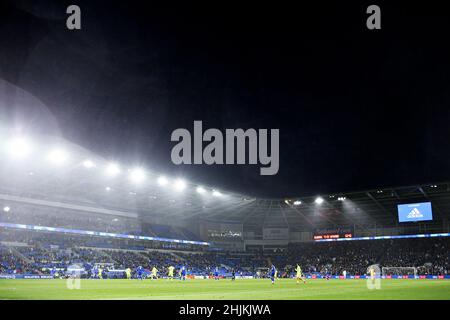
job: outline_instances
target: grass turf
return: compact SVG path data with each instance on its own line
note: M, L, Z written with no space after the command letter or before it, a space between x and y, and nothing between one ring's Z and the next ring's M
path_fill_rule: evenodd
M237 280L233 282L229 280L189 280L185 281L160 279L155 281L147 280L81 280L81 288L77 290L68 290L65 280L51 280L29 279L14 280L6 279L0 281L0 299L142 299L197 299L208 300L227 299L231 300L250 299L268 300L273 299L312 299L316 300L325 299L352 300L393 299L414 299L418 300L429 299L450 300L450 280L402 280L394 279L382 281L380 290L367 290L366 280L325 280L319 279L311 280L306 283L296 284L295 280L285 279L279 280L273 285L267 280L261 279Z

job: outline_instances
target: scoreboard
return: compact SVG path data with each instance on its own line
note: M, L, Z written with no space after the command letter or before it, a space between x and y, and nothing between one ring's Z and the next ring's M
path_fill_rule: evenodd
M336 228L334 229L316 229L313 235L313 240L333 239L346 238L353 238L354 233L353 228Z

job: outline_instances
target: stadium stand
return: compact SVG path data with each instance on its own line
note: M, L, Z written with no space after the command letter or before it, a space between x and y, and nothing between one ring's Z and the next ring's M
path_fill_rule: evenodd
M341 275L344 270L353 275L363 275L367 273L367 266L375 264L382 266L396 267L409 266L418 268L419 274L450 275L449 238L433 238L386 240L335 242L307 242L290 245L284 252L262 252L256 253L179 251L161 249L157 250L143 247L140 251L128 246L123 239L121 248L112 249L99 246L84 247L89 240L79 238L66 238L53 235L34 237L35 231L2 232L0 252L1 260L1 273L12 274L49 274L53 268L61 269L62 275L70 264L80 263L89 271L96 265L109 265L112 269L123 270L128 267L134 269L140 266L150 270L154 265L163 273L170 264L178 268L183 265L187 267L190 274L208 276L214 268L219 267L221 275L227 275L233 269L242 275L255 275L258 270L265 270L273 262L281 271L280 277L288 277L293 275L294 266L299 263L307 274L320 274Z
M106 271L105 277L123 277L123 269L141 266L148 270L155 265L163 274L169 265L187 267L189 275L208 276L218 267L221 275L228 276L232 269L245 276L263 276L270 264L276 265L282 277L290 277L297 262L308 275L341 275L344 271L352 276L366 274L368 265L377 264L381 267L414 267L422 275L449 275L450 182L426 184L284 199L266 199L215 189L209 186L201 186L186 181L183 190L177 189L175 177L167 177L165 186L158 184L160 175L149 171L146 175L148 179L137 186L130 183L126 168L116 178L104 174L110 163L88 150L60 138L35 136L34 143L44 145L40 150L46 153L46 146L61 145L71 156L69 161L55 169L36 155L36 159L18 165L8 157L0 158L0 250L1 266L0 275L51 274L57 269L60 276L66 274L71 264L81 265L87 276L95 266L102 265ZM432 203L433 217L425 221L401 223L398 217L397 205L421 202ZM355 241L314 241L316 235L331 229ZM89 169L82 165L86 159L92 160L96 166ZM413 235L407 239L392 238L404 235ZM425 238L431 234L438 237ZM376 237L384 240L372 240Z

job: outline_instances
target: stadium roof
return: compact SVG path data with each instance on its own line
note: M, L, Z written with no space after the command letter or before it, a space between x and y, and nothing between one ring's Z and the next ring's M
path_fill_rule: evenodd
M435 220L440 221L444 218L448 220L450 208L450 183L423 184L404 187L384 188L363 191L309 196L287 199L261 199L215 189L215 187L203 186L187 181L185 186L176 185L178 177L174 176L161 180L159 174L143 168L138 179L130 180L131 171L122 165L117 176L107 175L107 169L110 162L78 146L57 138L47 137L39 137L39 141L33 138L34 148L28 157L17 159L8 154L8 136L3 134L1 147L0 172L0 204L25 203L57 208L96 213L135 217L151 221L170 222L195 218L216 221L243 223L247 226L286 226L309 229L351 225L368 226L368 225L389 226L397 224L397 204L427 201L433 202ZM59 153L61 163L51 162L47 155L54 153L56 148L66 155L66 159ZM319 196L324 202L317 201Z

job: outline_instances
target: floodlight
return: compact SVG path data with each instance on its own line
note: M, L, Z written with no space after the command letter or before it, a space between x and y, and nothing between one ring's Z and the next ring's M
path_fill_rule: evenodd
M302 201L298 200L297 200L292 203L296 206L297 206L302 204Z
M107 191L111 191L111 189L108 185L105 189Z
M160 186L166 186L168 183L168 179L164 176L160 176L157 181Z
M88 169L95 167L95 166L94 162L88 159L87 158L84 162L83 160L83 166Z
M324 199L320 197L318 197L315 199L315 203L318 205L322 204L324 201Z
M7 145L8 152L13 158L18 159L26 157L31 151L31 145L25 138L21 137L16 137L11 140Z
M53 149L49 154L48 158L50 162L56 165L59 165L64 163L67 159L67 154L64 150L60 149Z
M134 168L136 169L131 170L130 174L130 178L132 182L138 183L142 182L145 178L145 173L143 169L139 168Z
M214 190L213 191L212 195L216 197L218 197L222 196L222 193L218 192L220 191Z
M113 163L111 163L107 166L106 173L110 176L115 176L120 173L120 168L117 164Z
M196 189L197 193L202 194L206 193L206 191L202 186L198 186Z
M345 201L346 199L346 197L342 196L343 197L338 197L338 201Z
M186 187L186 183L185 181L181 179L177 179L174 183L175 190L178 191L183 191Z
M3 208L4 213L5 212L9 212L10 211L10 207L6 206Z

